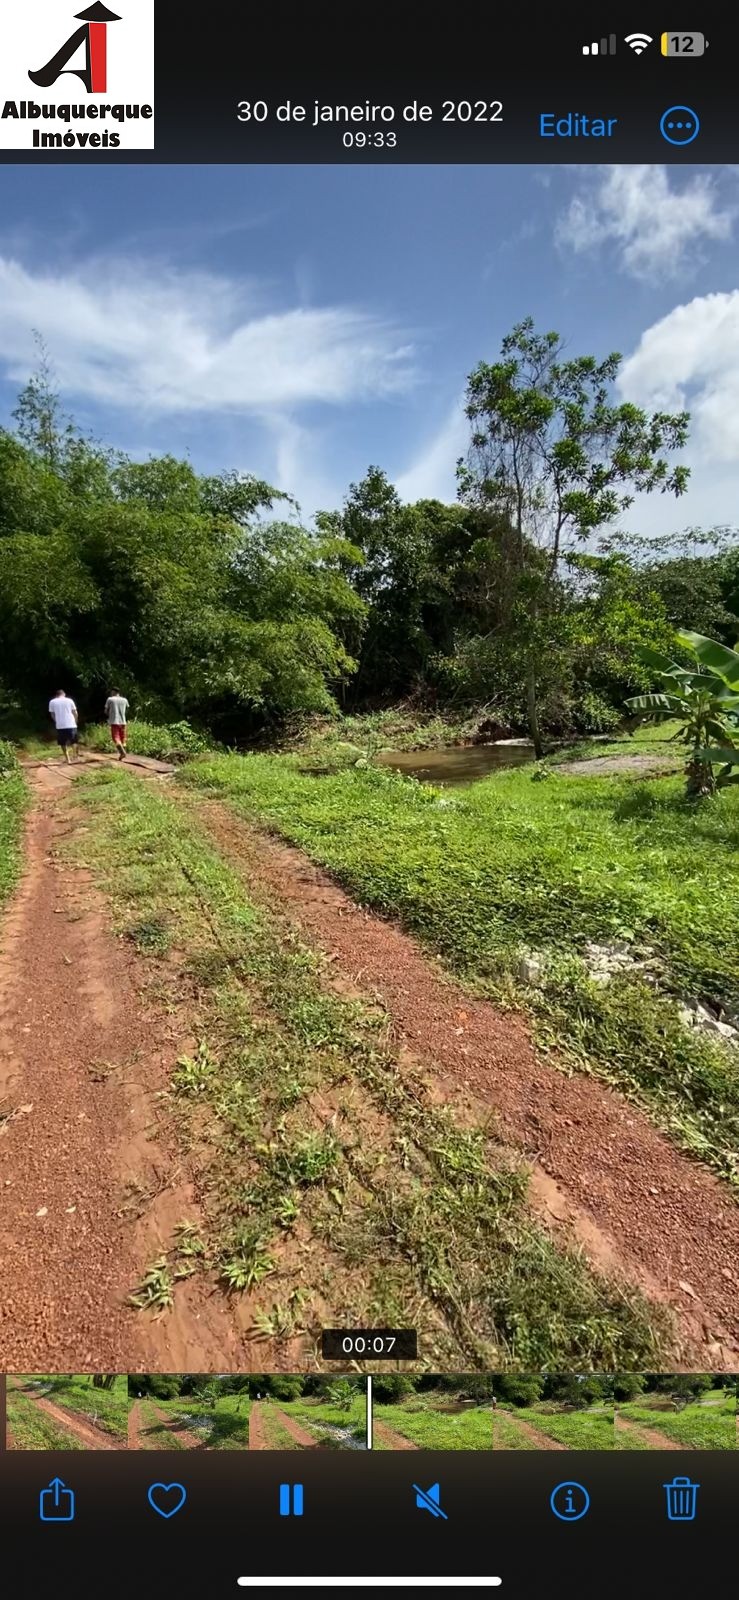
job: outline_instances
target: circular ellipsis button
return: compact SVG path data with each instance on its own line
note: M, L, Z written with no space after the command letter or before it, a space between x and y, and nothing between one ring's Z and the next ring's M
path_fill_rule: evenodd
M672 106L665 111L660 120L660 131L664 139L669 143L675 146L684 146L693 142L700 132L700 120L696 112L691 108L684 106Z

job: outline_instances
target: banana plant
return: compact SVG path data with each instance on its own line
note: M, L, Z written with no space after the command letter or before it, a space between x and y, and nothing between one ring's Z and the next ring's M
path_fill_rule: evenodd
M648 720L657 722L678 718L681 724L674 738L688 749L685 771L688 795L695 798L712 794L730 784L739 783L739 745L739 653L718 642L689 631L676 633L676 641L696 658L694 666L685 667L648 646L641 653L644 660L666 684L663 691L631 697L626 703L630 711Z

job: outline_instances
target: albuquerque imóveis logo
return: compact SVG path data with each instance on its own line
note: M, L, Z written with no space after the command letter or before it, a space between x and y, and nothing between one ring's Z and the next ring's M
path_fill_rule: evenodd
M89 94L103 94L107 93L107 31L109 23L119 21L119 17L98 0L85 10L76 14L75 19L82 23L41 69L28 72L32 82L42 88L50 88L65 71L81 79ZM67 68L67 64L83 43L86 48L86 64L84 68Z

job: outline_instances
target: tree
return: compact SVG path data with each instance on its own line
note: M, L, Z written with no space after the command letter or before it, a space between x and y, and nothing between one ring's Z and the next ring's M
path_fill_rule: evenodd
M712 1378L710 1374L660 1374L655 1376L653 1386L655 1391L668 1394L674 1398L687 1401L696 1399L712 1387Z
M29 706L46 705L55 679L66 684L84 715L98 715L111 682L121 681L135 707L147 702L160 721L185 717L208 724L221 736L237 735L295 712L334 710L336 688L355 668L341 637L364 616L364 606L342 571L348 548L288 523L265 521L278 492L249 475L199 476L188 463L168 457L139 464L111 459L80 441L53 467L43 455L0 431L0 634L12 672L5 686Z
M57 390L48 350L40 333L35 331L34 336L37 352L38 366L19 395L13 414L21 440L40 456L48 468L57 469L61 466L65 455L75 437L75 430L63 410L60 397Z
M528 1406L540 1399L544 1389L546 1380L543 1374L513 1374L495 1374L493 1391L497 1399L519 1406Z
M619 532L607 536L600 544L604 552L620 554L628 566L635 595L648 605L658 599L672 628L682 627L731 645L736 643L739 636L739 555L736 530L718 528L706 530L694 528L677 535L647 539Z
M644 1374L632 1372L633 1373L616 1374L612 1380L612 1388L614 1397L617 1402L627 1403L636 1399L646 1389L647 1381Z
M688 433L689 414L647 413L628 403L612 404L611 396L622 358L614 352L599 364L593 356L562 360L563 344L557 332L538 334L530 317L504 338L499 363L480 363L468 378L466 411L473 428L468 460L457 465L460 495L465 503L497 511L512 524L516 599L525 607L527 622L519 637L529 728L537 756L543 753L538 711L538 691L550 641L552 599L563 553L607 524L631 503L634 492L659 489L680 495L687 485L688 468L670 465L663 454L685 445Z
M739 764L739 654L720 643L686 631L676 634L676 640L693 658L693 664L687 668L653 650L644 649L645 660L665 683L665 691L634 696L625 703L636 716L658 722L678 717L680 725L674 738L687 747L687 758L685 770L688 796L695 799L715 793L717 789L739 783L739 774L732 769ZM722 763L718 776L713 771L715 762Z

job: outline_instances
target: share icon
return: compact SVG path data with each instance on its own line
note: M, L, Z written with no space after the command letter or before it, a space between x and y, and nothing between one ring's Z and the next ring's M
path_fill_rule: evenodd
M432 1513L434 1517L448 1520L447 1515L440 1505L440 1486L436 1482L426 1492L414 1484L413 1488L416 1494L416 1508L424 1509Z

